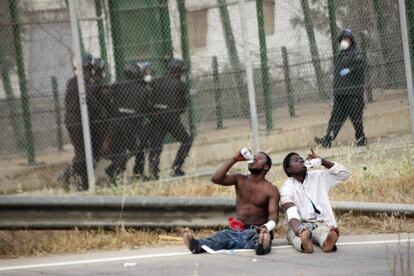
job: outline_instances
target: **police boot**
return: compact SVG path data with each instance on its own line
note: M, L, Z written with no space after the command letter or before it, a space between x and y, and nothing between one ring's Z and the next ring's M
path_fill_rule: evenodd
M326 148L330 148L332 144L332 140L331 136L325 135L327 136L320 137L322 138L316 137L314 139L315 143L319 144L324 147Z
M74 181L76 185L77 189L77 191L87 191L88 189L88 185L87 180L83 179L83 177L79 175L75 174L74 175Z
M367 139L366 137L362 137L358 139L357 142L357 147L366 146L367 144Z
M185 172L179 167L174 167L170 173L170 176L175 177L184 176L185 174Z

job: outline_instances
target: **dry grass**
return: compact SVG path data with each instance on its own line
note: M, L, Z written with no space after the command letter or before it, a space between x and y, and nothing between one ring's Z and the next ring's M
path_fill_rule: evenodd
M395 149L374 148L365 150L359 153L354 147L339 147L331 154L335 155L328 159L334 160L346 165L350 168L352 175L350 179L332 190L331 200L364 201L414 204L414 168L412 161L414 154L414 149L409 146ZM117 187L105 188L98 188L97 193L101 195L155 196L194 197L223 197L234 198L235 194L234 188L230 187L224 187L212 184L208 177L202 177L195 179L183 179L171 182L151 182L133 181L127 184L119 182ZM286 176L280 164L275 164L272 168L268 175L268 179L278 187L280 188L286 179ZM235 167L231 172L238 172L247 173L244 163Z
M130 249L153 246L182 245L179 228L175 231L155 230L139 230L119 228L113 231L93 230L37 231L0 231L0 258L13 258L25 256L38 256L54 254L73 253L77 253L95 250L107 250ZM410 218L389 216L379 216L375 217L359 216L348 213L337 218L342 235L351 235L381 233L414 232L414 218ZM275 238L285 238L286 230L282 223L280 223L275 234ZM196 237L205 237L210 235L215 231L211 229L196 231Z

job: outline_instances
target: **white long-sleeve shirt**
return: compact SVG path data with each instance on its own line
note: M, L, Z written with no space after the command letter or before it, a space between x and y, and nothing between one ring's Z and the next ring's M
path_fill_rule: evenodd
M299 216L303 219L312 219L323 220L330 226L338 227L337 225L329 198L329 190L339 184L346 180L350 177L351 173L346 167L336 162L334 166L329 169L308 172L303 183L298 181L292 177L289 177L282 187L280 192L281 196L280 204L293 203L298 208ZM320 214L315 213L315 210L311 203L315 205L316 209L320 211Z

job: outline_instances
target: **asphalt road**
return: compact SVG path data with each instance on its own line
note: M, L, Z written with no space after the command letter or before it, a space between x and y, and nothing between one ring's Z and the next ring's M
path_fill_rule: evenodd
M134 250L97 252L84 254L5 260L0 260L0 275L238 275L367 275L391 275L394 266L398 275L414 275L414 242L409 240L414 234L398 234L359 236L341 236L338 245L338 251L334 253L324 253L317 247L312 255L298 252L288 245L285 240L274 240L271 254L264 256L256 256L252 250L244 250L215 254L191 255L184 246L175 246L159 248L145 248ZM411 270L411 274L407 273L407 269Z

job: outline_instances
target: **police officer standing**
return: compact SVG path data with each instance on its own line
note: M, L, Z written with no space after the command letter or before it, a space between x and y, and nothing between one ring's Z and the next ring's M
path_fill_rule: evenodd
M183 164L192 144L192 139L191 137L181 122L180 115L186 111L188 104L186 83L182 79L185 75L186 71L186 67L183 61L179 59L172 59L169 65L169 72L163 77L154 82L153 113L151 122L153 137L151 145L150 158L150 168L153 179L159 179L159 168L160 156L162 152L164 139L168 132L181 144L171 168L170 176L182 176L186 174L182 169Z
M65 169L64 173L66 180L73 174L78 191L88 190L88 183L84 147L81 112L80 107L78 85L76 76L68 80L65 97L65 117L64 121L71 141L74 148L74 155L71 166ZM104 64L103 60L95 58L90 54L87 53L82 55L82 62L84 77L86 100L88 108L88 113L91 131L91 138L93 157L94 161L98 160L103 137L102 130L100 125L104 120L103 116L105 107L102 96L102 83L101 83Z
M111 121L109 133L112 146L112 162L105 171L108 176L115 180L124 172L130 154L136 152L137 148L137 140L142 131L143 121L148 109L149 91L145 85L151 76L152 68L148 62L142 63L135 63L127 65L125 69L126 80L116 82L112 87L112 102L115 112L115 116Z
M341 50L335 61L334 69L333 90L334 102L326 134L323 138L315 137L315 142L327 148L331 147L331 143L336 137L347 118L349 117L354 127L357 146L366 146L367 140L363 128L364 91L364 83L365 71L367 63L365 55L358 49L355 39L350 29L344 29L339 34L337 38L340 45Z

